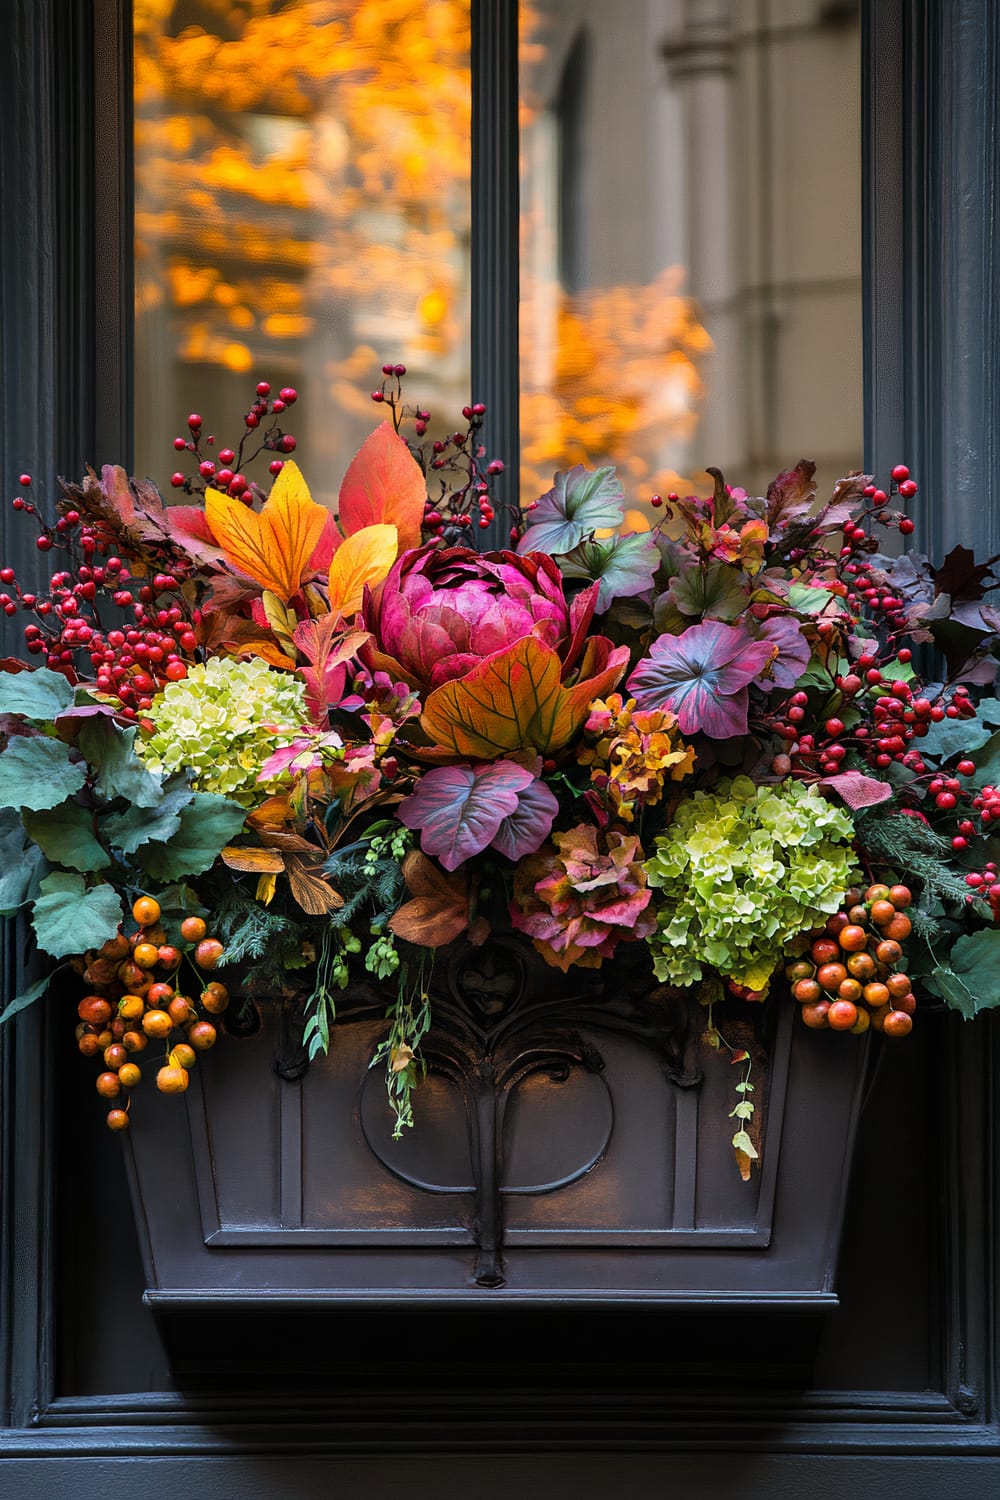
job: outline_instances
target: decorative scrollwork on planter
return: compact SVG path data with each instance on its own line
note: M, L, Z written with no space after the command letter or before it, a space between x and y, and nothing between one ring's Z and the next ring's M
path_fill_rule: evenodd
M696 1038L689 1001L682 993L654 983L648 969L613 966L606 975L577 973L567 978L544 966L521 939L499 935L481 947L457 943L436 972L431 985L432 1028L421 1049L429 1070L447 1080L462 1095L472 1162L473 1232L478 1251L473 1280L482 1287L503 1286L504 1197L511 1193L551 1193L577 1181L601 1161L615 1125L612 1094L601 1077L606 1063L598 1047L580 1032L616 1033L649 1046L660 1056L666 1077L681 1088L698 1085L702 1075L692 1048ZM592 1128L579 1141L578 1159L556 1176L542 1184L518 1185L505 1181L504 1142L508 1111L519 1087L532 1078L544 1078L558 1090L579 1071L601 1080L604 1105ZM424 1191L452 1194L463 1189L451 1183L434 1184L412 1175L367 1128L364 1136L372 1152L394 1175ZM361 1002L364 1013L370 1015L370 1003Z

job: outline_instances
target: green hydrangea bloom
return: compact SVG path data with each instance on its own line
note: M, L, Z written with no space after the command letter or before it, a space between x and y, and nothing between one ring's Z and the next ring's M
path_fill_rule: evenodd
M743 776L707 792L698 792L681 803L645 868L650 885L660 889L657 932L649 939L657 978L683 987L702 979L705 965L751 989L763 989L793 938L825 921L838 908L845 892L858 877L851 846L855 830L848 812L827 802L819 792L797 781L759 787Z
M264 762L274 750L293 741L308 720L304 683L289 675L271 669L263 660L217 657L192 667L184 680L169 683L154 699L148 714L155 727L153 733L135 744L150 770L166 775L188 770L197 790L221 794L249 808L262 801L268 787L256 780Z

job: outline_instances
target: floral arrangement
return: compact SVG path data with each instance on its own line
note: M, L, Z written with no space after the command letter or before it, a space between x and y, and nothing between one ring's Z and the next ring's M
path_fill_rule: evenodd
M298 393L259 383L236 449L218 443L195 413L174 445L186 465L170 481L185 502L167 505L153 486L113 466L67 484L47 519L26 475L13 506L60 568L37 590L0 568L0 608L23 624L24 654L0 661L0 911L27 909L38 950L83 976L76 1042L95 1061L111 1128L127 1127L132 1090L149 1071L164 1092L183 1092L198 1053L215 1043L221 1014L250 994L301 996L310 1056L332 1045L338 994L358 972L385 987L388 1029L375 1061L384 1066L398 1129L411 1121L429 1015L427 975L436 950L460 938L478 945L505 922L557 970L596 969L638 944L657 981L699 993L716 1046L718 1001L796 1004L809 1027L900 1036L910 1031L918 989L966 1015L1000 1004L1000 700L991 693L1000 655L1000 614L986 603L994 566L957 546L939 567L892 542L915 530L905 508L917 487L902 464L885 485L854 473L818 502L811 463L798 462L755 499L713 471L711 495L652 497L653 529L624 532L624 492L612 469L570 468L537 501L498 515L491 491L503 465L482 449L483 405L465 407L462 430L432 439L429 412L403 402L400 366L385 366L374 400L388 412L343 476L337 513L312 499L281 423ZM745 1076L734 1113L736 1158L749 1171L752 1086ZM4 1020L49 990L49 973L6 1006ZM469 542L501 523L507 546L480 553ZM243 473L260 456L268 468L270 491Z

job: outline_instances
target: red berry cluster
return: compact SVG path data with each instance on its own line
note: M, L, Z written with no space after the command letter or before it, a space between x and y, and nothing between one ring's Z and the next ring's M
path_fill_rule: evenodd
M503 460L493 459L484 464L485 450L479 440L486 412L485 403L478 402L461 408L466 428L421 444L409 443L410 448L430 483L439 478L436 497L428 495L422 525L427 539L454 545L463 541L466 532L475 525L477 514L479 529L487 530L496 518L489 482L505 472ZM403 364L384 364L382 368L383 382L372 394L372 401L389 406L395 430L400 433L405 421L413 418L415 436L425 438L432 413L420 407L411 409L403 403L401 381L407 370ZM516 520L510 530L510 540L516 543L521 532Z
M58 502L59 517L51 526L43 521L35 504L23 496L14 497L12 508L38 525L37 549L43 553L59 551L66 566L53 574L42 592L19 587L13 567L0 567L0 607L9 618L24 610L34 618L23 628L27 652L74 681L88 656L97 691L118 700L126 717L136 718L151 707L153 696L168 682L183 679L199 646L200 609L184 590L191 562L162 525L162 503L153 492L153 506L144 513L141 486L134 488L135 521L118 505L109 505L100 483L92 476L80 486L63 484L64 498ZM262 452L290 455L297 440L272 421L255 452L245 451L266 416L280 415L299 398L296 389L286 386L272 399L269 382L260 381L244 421L244 432L237 449L221 447L213 458L204 455L217 442L212 434L202 439L203 419L197 412L188 415L189 438L174 438L174 449L189 453L198 467L193 475L173 474L172 485L194 495L212 485L250 505L264 493L239 470ZM272 477L282 472L285 458L274 457L268 466ZM117 553L123 552L137 570L135 576ZM31 475L20 475L21 487L31 489Z
M0 581L13 592L0 592L0 606L9 618L21 612L33 617L23 628L27 654L44 658L44 664L76 681L81 661L89 658L98 691L117 697L126 716L133 717L149 707L153 696L165 682L183 678L198 643L193 627L197 618L180 591L187 567L182 555L166 543L149 549L154 565L158 553L161 570L136 579L113 550L118 540L100 520L84 517L73 499L58 502L61 513L53 526L44 524L35 505L16 497L12 505L18 513L33 517L40 528L37 545L42 552L58 551L69 565L55 572L41 592L20 587L12 567L0 568ZM85 504L84 490L67 492ZM21 475L21 483L28 488L31 476Z
M978 898L989 903L993 920L1000 923L1000 882L995 861L990 860L985 863L980 871L973 871L966 875L965 882L972 893L968 899L970 902ZM1000 816L1000 807L998 807L998 816Z
M265 492L241 471L263 452L276 454L269 464L269 472L274 478L282 471L284 460L297 448L297 440L274 420L262 434L258 431L266 418L279 416L298 400L298 391L292 387L284 387L272 399L270 382L261 381L256 384L254 401L244 416L244 431L236 448L225 446L218 449L214 457L210 451L216 447L215 435L202 436L204 423L200 413L191 413L187 420L189 437L178 436L173 441L174 450L191 454L197 465L197 473L189 476L178 470L171 476L171 486L188 494L203 493L207 486L221 490L250 507L255 499L265 499ZM255 452L246 452L259 434L261 441Z

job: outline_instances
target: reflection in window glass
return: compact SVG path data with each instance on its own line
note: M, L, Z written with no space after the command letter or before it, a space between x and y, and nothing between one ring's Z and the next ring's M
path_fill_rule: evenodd
M227 438L240 431L256 378L298 387L306 398L288 425L300 441L299 455L317 496L332 499L348 461L379 415L369 398L384 360L404 362L412 372L408 393L445 417L469 398L469 0L134 0L136 197L136 468L160 476L171 462L171 441L188 410L201 409Z
M732 480L758 492L777 471L805 455L816 461L824 485L861 461L860 66L856 6L807 0L637 0L611 8L600 0L522 0L521 98L522 124L522 494L527 498L550 486L553 470L567 462L616 463L633 501L672 489L704 491L706 464L720 465Z

